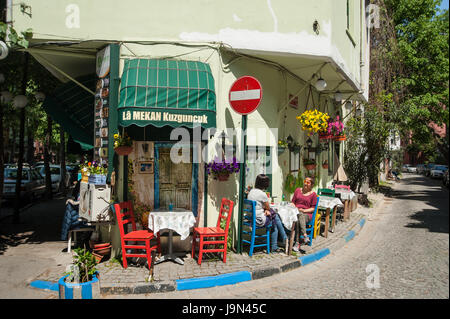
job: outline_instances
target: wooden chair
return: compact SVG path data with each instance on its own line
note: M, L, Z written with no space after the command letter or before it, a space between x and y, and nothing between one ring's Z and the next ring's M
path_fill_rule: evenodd
M256 212L255 214L256 206L256 202L252 200L244 199L243 216L243 226L242 235L250 235L250 239L246 240L242 239L242 245L245 243L250 245L249 252L249 256L252 256L255 247L261 247L265 246L268 254L270 253L270 226L268 227L263 226L258 228L256 225ZM265 234L261 235L256 235L256 230L266 228ZM258 243L255 242L258 240ZM247 230L243 229L246 228Z
M319 231L320 227L320 218L317 218L317 215L319 203L319 196L317 196L317 200L313 214L311 220L307 223L306 224L306 228L307 236L309 237L309 241L308 245L310 246L312 245L312 241L315 233Z
M321 188L320 189L319 187L317 195L318 194L320 196L324 196L335 197L335 189Z
M158 244L151 246L150 241L155 238L154 233L148 229L142 230L136 230L136 226L131 200L126 202L123 202L114 204L114 208L118 222L121 240L122 252L122 259L123 267L127 269L127 257L146 257L148 262L148 267L150 268L152 259L151 254L152 251L157 249L160 254L161 251L159 232L156 238ZM143 253L130 253L126 251L131 249L134 250L143 250ZM132 231L125 234L125 227L126 229L131 222L132 227ZM127 244L127 242L143 242L143 244L131 243L133 244Z
M199 240L198 263L200 265L202 261L203 254L206 253L223 252L223 262L226 263L227 245L229 225L233 211L234 202L223 197L222 200L216 227L198 227L194 228L192 240L192 258L195 258L196 239L198 236ZM204 247L210 245L215 245L211 248L208 249Z

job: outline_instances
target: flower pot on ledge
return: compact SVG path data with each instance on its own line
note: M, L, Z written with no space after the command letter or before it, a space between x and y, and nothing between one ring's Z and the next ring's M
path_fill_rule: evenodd
M284 147L278 146L278 155L280 155L285 152L286 148L287 147Z
M308 170L314 170L316 168L316 164L307 164L303 166Z
M320 134L319 135L319 140L324 141L328 140L332 138L332 135L331 135L327 133L322 133Z
M130 154L132 151L134 149L130 146L119 146L113 149L118 155L122 156L126 156Z
M323 164L322 167L324 169L328 169L329 167L329 165L327 164Z

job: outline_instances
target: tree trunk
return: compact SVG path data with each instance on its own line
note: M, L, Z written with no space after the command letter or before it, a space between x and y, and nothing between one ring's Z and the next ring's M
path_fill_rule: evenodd
M66 193L66 186L65 182L66 178L66 169L65 156L66 158L65 149L65 133L62 127L60 125L60 157L61 177L60 190L65 197Z
M47 114L47 129L45 141L44 146L44 162L45 172L46 194L46 198L50 200L51 199L53 198L52 193L52 188L51 175L49 163L50 161L50 148L51 144L52 126L52 121L51 117Z

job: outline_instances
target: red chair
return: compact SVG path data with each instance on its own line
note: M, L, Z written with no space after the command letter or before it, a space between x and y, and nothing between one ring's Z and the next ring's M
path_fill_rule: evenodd
M222 198L221 206L217 223L217 227L198 227L194 228L193 234L192 251L192 258L195 258L195 253L196 239L198 236L199 240L198 264L201 265L202 258L204 253L221 252L223 253L223 262L226 263L227 244L229 225L233 211L234 202L225 198ZM221 228L221 224L226 219L225 229ZM209 249L204 248L208 245L214 245L214 247ZM223 245L223 248L216 248L220 245ZM222 237L218 240L217 237ZM208 238L210 240L204 240Z
M157 240L157 244L151 247L150 241L155 238L154 233L148 229L144 230L136 230L136 225L132 207L131 201L123 202L114 205L120 232L122 251L122 257L123 267L127 268L127 257L146 257L148 262L149 269L152 261L151 252L156 249L161 252L159 232L156 238ZM128 253L127 249L134 249L144 250L144 253ZM125 234L125 226L131 223L132 225L132 231ZM143 242L143 244L126 244L126 242Z

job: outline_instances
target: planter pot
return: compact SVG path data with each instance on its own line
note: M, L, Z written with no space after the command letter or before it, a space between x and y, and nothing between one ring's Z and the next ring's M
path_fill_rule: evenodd
M106 183L106 175L95 174L91 174L88 179L88 181L90 184L101 185L105 185Z
M335 136L332 138L336 141L344 141L346 140L346 136L345 135L341 135L339 136Z
M332 138L332 136L328 134L319 134L319 140L324 141L328 140Z
M130 146L121 146L114 148L114 150L118 155L122 156L126 156L130 154L132 152L133 148Z
M84 283L69 283L65 282L65 278L70 275L63 276L58 282L59 290L59 299L95 299L100 298L100 287L99 274L97 273L93 275L92 280Z
M279 145L278 150L278 155L280 155L287 149L284 147L280 147Z
M229 178L229 174L225 173L226 174L219 174L217 175L217 179L220 181L227 181Z
M322 165L323 170L324 169L328 169L329 165L327 164L323 164L325 165Z
M82 174L81 182L83 182L88 183L89 181L89 176L85 174Z
M316 164L308 164L303 166L308 170L314 170L316 168Z

